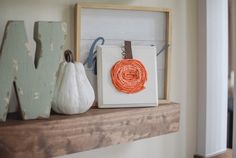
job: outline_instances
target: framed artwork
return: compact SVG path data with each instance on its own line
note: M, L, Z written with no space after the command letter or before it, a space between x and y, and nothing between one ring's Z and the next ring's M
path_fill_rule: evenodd
M158 98L160 104L170 102L169 96L170 86L170 73L171 63L170 59L171 53L171 10L167 8L142 7L134 6L121 5L86 3L80 3L76 5L76 15L75 32L76 44L75 42L76 57L77 61L85 61L88 54L88 51L94 39L100 36L104 37L105 41L105 45L111 45L115 46L122 47L124 40L130 40L134 46L155 46L157 53L162 49L164 45L170 45L165 51L156 57L156 61L158 88ZM86 69L86 72L96 92L97 86L97 79L90 69Z

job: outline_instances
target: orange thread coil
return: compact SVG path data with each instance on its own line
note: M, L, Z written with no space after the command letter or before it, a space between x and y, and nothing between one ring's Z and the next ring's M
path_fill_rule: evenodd
M124 59L115 63L111 71L111 76L112 82L115 87L117 90L128 94L132 93L136 93L144 89L146 87L144 86L147 80L147 74L146 70L144 66L139 60L131 59Z

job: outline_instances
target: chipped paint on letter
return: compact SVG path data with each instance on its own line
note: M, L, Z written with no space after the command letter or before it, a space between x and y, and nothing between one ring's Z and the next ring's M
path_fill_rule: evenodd
M40 93L36 92L34 94L34 99L39 99L39 94Z
M16 72L18 72L18 67L19 69L18 63L19 62L15 59L13 59L13 67Z

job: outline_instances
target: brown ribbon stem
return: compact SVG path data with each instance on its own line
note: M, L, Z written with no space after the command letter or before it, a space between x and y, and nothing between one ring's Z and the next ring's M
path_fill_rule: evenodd
M127 59L133 59L132 50L131 45L131 41L125 41L124 44L125 44L124 49L125 47L125 54L124 58Z

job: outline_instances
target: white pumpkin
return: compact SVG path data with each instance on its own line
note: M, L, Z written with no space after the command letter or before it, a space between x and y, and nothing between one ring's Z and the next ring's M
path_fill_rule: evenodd
M71 58L69 62L67 58L66 61L62 62L59 67L59 69L57 73L57 79L55 87L54 96L52 102L52 108L55 112L63 114L76 114L85 112L92 106L95 99L95 96L94 91L86 75L84 67L82 63L78 62L73 63ZM65 57L66 59L66 55L65 53Z

